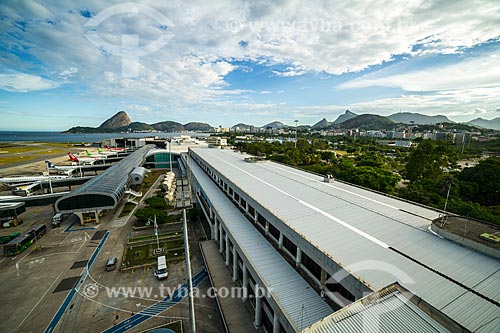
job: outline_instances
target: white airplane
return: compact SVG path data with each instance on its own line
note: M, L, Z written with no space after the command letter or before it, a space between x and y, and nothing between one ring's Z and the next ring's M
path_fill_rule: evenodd
M78 158L70 152L68 152L69 160L78 164L88 165L92 165L100 158L88 158L82 157L84 158Z
M0 183L4 184L9 187L14 187L23 185L27 185L35 182L49 180L65 179L69 177L67 176L33 176L29 177L8 177L0 178Z
M86 149L86 153L88 157L101 158L106 158L109 156L102 154L98 154L92 153L87 150Z
M117 154L117 152L109 151L104 151L99 148L97 148L99 154L101 154L107 156L116 156Z
M45 162L48 168L49 169L54 170L67 171L71 171L78 167L76 166L58 166L54 165L51 161L47 160Z

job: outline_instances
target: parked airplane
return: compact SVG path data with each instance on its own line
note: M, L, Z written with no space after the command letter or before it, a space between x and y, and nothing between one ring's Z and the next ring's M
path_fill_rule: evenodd
M69 160L80 164L92 165L100 158L93 157L95 158L78 158L70 152L68 152Z
M77 167L75 166L58 166L54 165L51 161L47 160L45 162L48 167L48 169L64 171L70 171L75 169Z
M87 156L97 158L107 158L107 155L102 154L98 154L92 153L87 150L86 151Z
M121 148L115 147L113 148L107 145L106 144L105 148L111 151L120 152L126 152L126 149L125 148Z
M8 177L0 178L0 183L4 184L9 187L13 187L18 186L30 184L35 182L48 180L65 179L69 177L67 176L62 176L58 175L60 176L42 176L20 177Z
M109 151L104 151L99 148L97 148L99 154L105 155L106 156L117 155L117 152Z

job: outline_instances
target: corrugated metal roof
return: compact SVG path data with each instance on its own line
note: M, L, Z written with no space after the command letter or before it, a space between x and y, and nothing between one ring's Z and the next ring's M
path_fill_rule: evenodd
M243 215L196 164L192 162L191 171L212 204L214 209L223 222L229 232L230 238L241 251L251 266L264 284L265 288L269 290L273 298L296 331L299 331L334 312L327 304L295 270L285 260L270 244L248 221Z
M337 333L390 332L439 333L451 332L450 330L440 324L423 310L409 300L401 291L396 288L388 287L387 289L373 294L357 301L349 305L320 321L305 329L302 333Z
M123 194L129 183L130 179L130 174L133 169L141 165L145 157L146 153L155 147L154 145L147 145L134 152L104 171L103 173L93 178L69 194L59 199L56 203L56 209L59 211L75 211L87 209L96 209L103 208L108 209L114 207ZM88 199L96 198L100 195L102 199L92 201ZM86 200L89 204L84 204Z
M472 331L482 326L487 319L500 316L500 309L494 302L500 302L500 261L436 236L427 231L432 219L437 218L439 212L339 182L323 183L321 177L271 162L249 163L244 161L245 155L226 150L194 149L193 151L212 167L323 253L345 267L367 260L375 260L397 268L411 278L415 283L401 283L407 288ZM357 271L354 275L367 284L373 290L377 290L395 281L395 276L384 272L371 271ZM464 316L458 302L468 303L468 311L481 313L478 317ZM492 302L473 294L467 287L487 298Z

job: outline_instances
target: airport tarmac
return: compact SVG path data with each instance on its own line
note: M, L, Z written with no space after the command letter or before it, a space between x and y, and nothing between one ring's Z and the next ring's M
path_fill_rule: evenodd
M0 256L0 292L2 299L0 306L0 332L43 332L47 327L70 291L72 284L83 272L86 260L90 258L100 241L91 239L97 232L108 230L109 235L90 270L89 275L83 282L82 286L72 299L53 332L94 332L104 330L125 319L160 300L160 287L174 289L185 282L185 262L169 263L169 277L161 282L154 276L152 267L141 268L122 272L118 269L111 271L105 271L106 260L111 257L118 257L118 268L121 263L127 236L132 233L133 218L121 226L114 223L117 214L113 211L106 211L98 225L86 225L82 227L77 223L68 229L71 221L64 221L59 228L51 229L50 224L54 211L50 206L30 207L20 217L25 222L18 227L1 230L10 233L18 228L23 232L29 225L41 222L48 224L47 233L24 252L14 257ZM205 332L214 333L224 331L215 298L198 297L195 301L198 327ZM188 303L185 299L171 308L130 330L134 332L178 320L184 320L184 330L188 322ZM190 228L191 259L193 274L203 269L203 262L197 240L205 236L200 224L194 223ZM115 296L107 294L112 287L152 288L153 294L148 297L143 297L139 294L134 296L119 294ZM26 165L14 167L14 172L24 174L39 167L38 162L31 162ZM97 286L98 293L90 298L85 292L88 285ZM210 285L207 279L199 286L200 294L205 295ZM120 205L126 202L123 198Z

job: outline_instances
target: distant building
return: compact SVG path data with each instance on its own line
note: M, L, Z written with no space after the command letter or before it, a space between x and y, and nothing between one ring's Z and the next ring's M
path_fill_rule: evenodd
M225 138L210 136L212 137L207 137L206 140L207 143L212 146L227 146L227 138Z
M387 131L386 134L387 138L392 139L401 139L405 138L405 131Z
M446 141L448 138L448 133L446 132L435 131L434 130L432 139L435 140Z
M221 133L230 132L231 130L230 128L226 127L218 126L220 127L215 128L215 132L217 133Z
M369 130L370 131L366 131L365 135L366 137L377 138L381 138L385 137L385 134L382 132L381 131Z

